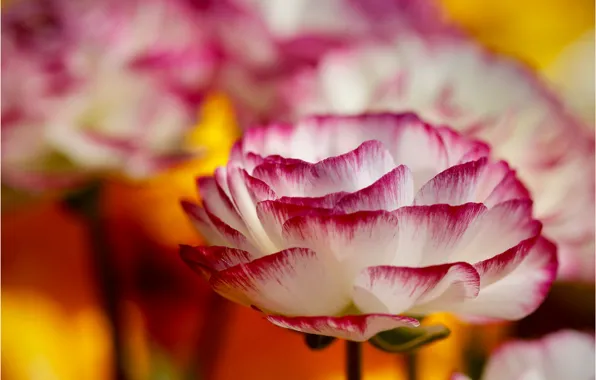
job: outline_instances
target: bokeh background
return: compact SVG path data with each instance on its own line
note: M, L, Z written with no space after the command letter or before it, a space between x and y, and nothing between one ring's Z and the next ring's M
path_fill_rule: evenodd
M201 120L189 138L206 148L206 156L143 182L109 181L101 205L119 287L119 329L122 333L125 369L129 379L189 379L330 380L343 378L343 348L337 343L321 352L310 351L304 344L302 336L269 324L253 311L219 299L178 257L178 243L199 244L201 240L180 209L178 199L184 197L196 198L194 177L211 171L225 162L231 145L240 134L235 113L225 93L211 93L199 112ZM24 200L8 191L2 192L2 374L6 380L104 380L112 377L114 362L110 328L97 285L89 240L81 217L68 210L58 199L50 197ZM450 18L480 42L491 49L523 60L546 77L557 91L594 126L594 2L590 0L441 0ZM451 338L422 349L418 359L420 379L448 379L453 370L467 370L508 336L532 337L564 327L594 330L594 283L558 283L537 313L516 324L499 324L482 327L465 326L447 315L436 315L428 323L439 320L452 328ZM403 358L381 352L367 345L364 354L365 380L405 378ZM3 2L2 8L10 7L10 2Z

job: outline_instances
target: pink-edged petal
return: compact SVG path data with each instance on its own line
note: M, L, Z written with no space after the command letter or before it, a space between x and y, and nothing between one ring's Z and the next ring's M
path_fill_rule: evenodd
M354 193L344 195L337 203L335 207L343 212L350 213L359 211L376 210L382 210L391 211L403 206L411 205L414 197L414 188L413 177L409 169L405 166L401 165L388 173L371 185L361 190Z
M401 327L415 327L419 326L419 322L413 318L403 316L382 314L369 314L365 315L359 315L336 317L324 316L302 317L289 317L273 315L267 316L267 320L276 325L285 328L306 333L313 334L336 337L342 339L363 342L368 340L377 334L381 332Z
M226 247L216 246L207 247L201 246L195 247L181 244L179 253L183 261L188 265L196 272L200 274L208 280L214 272L218 272L229 268L239 264L247 263L254 259L253 255L246 251Z
M256 127L247 129L243 137L241 149L245 153L252 152L264 157L272 155L279 155L283 157L292 157L292 142L295 131L292 125L278 123L264 127Z
M209 210L226 224L242 233L246 233L246 226L236 211L233 204L223 190L217 183L215 177L199 177L197 180L197 185L204 205L208 206Z
M193 225L206 240L212 244L219 245L223 245L227 244L226 240L221 235L211 221L204 209L191 201L183 200L181 202L181 206Z
M390 154L380 141L371 140L364 143L354 150L342 155L326 159L315 164L302 163L298 164L291 164L265 163L254 169L253 176L265 182L280 196L305 197L318 197L333 193L345 191L354 192L370 185L394 168L395 164Z
M517 246L491 259L475 264L481 279L481 289L477 298L468 301L453 310L464 318L471 317L471 321L480 318L508 320L515 320L520 319L532 313L542 302L546 296L556 276L557 266L556 246L544 238L540 237L535 239L528 239Z
M276 247L265 231L258 217L256 210L256 203L260 201L266 200L270 197L274 197L274 193L270 191L269 187L261 181L248 175L244 169L233 167L227 167L227 182L229 186L232 201L238 213L244 221L251 239L263 254L272 253L278 251L281 247Z
M514 199L530 199L531 197L529 191L519 179L517 176L515 171L510 169L507 163L501 162L499 163L504 169L505 173L500 181L483 201L488 207L492 207L497 204Z
M528 199L521 199L507 201L499 204L481 215L470 224L452 257L453 261L477 262L489 259L517 245L522 241L539 235L542 227L541 223L532 218L532 201Z
M593 379L595 375L595 358L594 339L593 335L570 330L562 330L548 335L537 341L515 341L504 343L491 357L486 367L483 378L487 380L517 379L531 372L539 373L553 379L580 379L584 380Z
M321 197L282 197L277 200L284 203L308 207L315 208L332 208L336 207L337 203L346 195L351 193L343 192L336 193L332 193Z
M418 187L430 179L438 172L446 168L448 159L446 150L442 139L435 129L429 125L423 122L418 117L412 116L407 122L403 122L399 127L395 140L390 149L396 163L405 165L413 172L415 183Z
M414 268L408 267L380 266L367 268L363 270L356 280L354 292L354 303L362 312L399 314L406 312L414 308L423 313L442 310L427 310L423 305L433 301L448 292L451 302L461 302L465 299L476 297L480 286L480 279L478 273L469 263L453 263L427 267Z
M250 252L254 254L258 254L259 250L257 248L245 235L229 226L216 216L210 212L208 208L205 208L205 212L214 227L221 237L225 243L219 245L227 246L231 246L235 248L244 250Z
M249 263L235 266L213 275L211 279L211 284L215 291L227 298L245 304L253 305L267 312L289 315L333 315L338 313L349 305L351 289L345 283L337 273L337 268L327 261L326 257L311 250L302 248L292 248L257 259Z
M451 166L477 160L483 157L488 157L490 153L490 147L485 143L463 136L448 128L443 127L436 129L443 140L445 148L447 152L448 160L448 165Z
M418 205L447 204L457 205L475 201L477 186L488 162L486 158L481 159L454 166L440 173L423 185L416 195L414 203Z
M289 244L282 237L283 226L285 222L294 217L312 215L323 215L332 214L333 210L329 209L310 207L298 204L285 203L281 201L270 200L257 203L257 214L262 225L269 237L276 246L289 248Z
M334 261L336 266L342 269L343 280L351 286L353 280L360 270L368 266L380 265L393 261L398 249L398 220L389 213L382 211L369 211L351 214L322 216L318 215L295 217L286 222L283 227L283 239L288 245L310 248Z
M399 241L398 248L398 254L394 261L388 264L396 266L423 266L436 265L455 260L450 260L454 253L458 249L460 241L465 234L469 226L486 211L486 207L481 204L470 203L458 206L440 205L403 207L391 213L399 220L397 228Z

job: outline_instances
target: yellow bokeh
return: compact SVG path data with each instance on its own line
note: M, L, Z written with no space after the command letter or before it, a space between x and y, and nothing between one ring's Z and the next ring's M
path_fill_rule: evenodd
M518 58L539 69L543 69L553 62L564 48L594 26L594 0L574 0L570 1L552 0L441 0L450 18L460 25L474 37L492 49Z
M99 309L85 308L72 313L65 313L60 306L42 294L7 291L2 291L2 371L7 379L20 380L76 380L80 379L97 380L107 379L110 372L109 355L109 338L106 332L105 318Z
M197 199L198 195L195 180L196 176L211 175L217 166L225 165L230 150L240 133L236 124L232 105L224 95L214 94L207 98L200 115L201 122L189 134L187 144L191 147L201 149L200 155L195 159L143 182L133 182L111 181L106 189L107 197L106 211L110 218L136 220L148 236L154 240L168 246L176 246L181 243L190 243L197 240L197 233L191 226L181 209L179 203L181 198Z

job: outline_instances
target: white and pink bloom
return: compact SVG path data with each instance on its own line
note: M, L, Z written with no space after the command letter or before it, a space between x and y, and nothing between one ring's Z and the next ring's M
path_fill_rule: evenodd
M285 110L279 99L279 86L285 77L301 69L314 66L330 49L352 45L357 42L372 39L384 39L397 34L406 29L428 34L443 32L454 33L444 21L441 10L433 0L384 0L380 1L360 0L222 0L208 3L202 11L214 26L219 39L219 46L224 57L224 63L219 80L220 85L235 101L240 113L241 120L246 127L251 121L275 119Z
M449 125L467 135L489 142L496 157L507 160L517 171L533 196L537 218L544 222L546 236L552 238L561 248L561 277L594 280L594 139L529 70L514 61L490 54L471 41L443 36L424 38L410 34L401 34L393 43L367 43L329 53L316 68L306 70L292 78L287 85L286 97L291 113L287 118L295 120L305 115L320 113L352 114L375 111L413 111L432 123Z
M588 334L570 330L564 330L549 335L537 341L514 341L505 344L492 355L481 379L486 380L592 380L596 377L595 361L594 337ZM467 380L467 376L457 375L453 380Z
M61 187L82 181L99 172L115 172L134 177L141 177L190 155L183 144L184 135L195 123L202 94L212 78L216 56L205 33L183 1L149 0L80 1L60 0L46 1L24 0L15 3L3 11L2 34L2 160L3 182L14 187L35 190Z
M528 192L505 162L490 160L488 145L461 136L447 128L433 128L413 114L369 114L357 116L324 116L308 118L298 123L249 129L233 149L227 166L218 168L213 177L198 178L198 186L203 202L201 206L185 200L183 207L196 226L215 246L207 247L181 247L181 255L190 266L207 279L215 291L233 301L259 309L276 325L300 331L363 341L380 332L401 326L418 326L414 317L441 311L453 312L471 320L499 319L512 320L522 318L536 309L545 297L555 276L557 265L555 246L541 236L541 223L532 218L532 204Z

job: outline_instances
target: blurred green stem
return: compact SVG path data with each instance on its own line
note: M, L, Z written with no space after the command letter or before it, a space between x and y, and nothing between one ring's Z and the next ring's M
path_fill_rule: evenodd
M99 182L66 196L64 202L70 210L75 212L84 220L90 241L94 267L96 271L99 293L110 325L113 355L113 371L112 378L116 380L126 380L124 357L121 334L119 326L118 290L116 271L110 260L111 253L106 234L104 222L101 213L101 202L102 186Z
M411 352L406 354L406 363L407 379L410 380L417 380L417 355L415 352Z
M346 341L346 380L361 380L361 343L352 341Z

